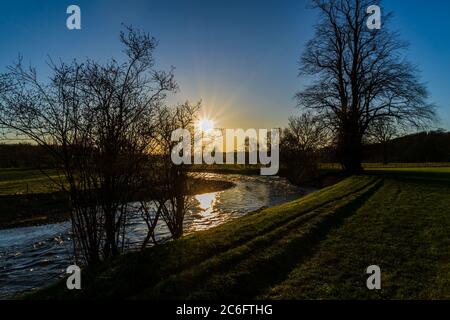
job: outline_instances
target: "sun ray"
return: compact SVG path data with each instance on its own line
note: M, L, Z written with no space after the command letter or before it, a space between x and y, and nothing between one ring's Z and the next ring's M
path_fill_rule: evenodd
M207 118L200 118L197 123L197 128L203 132L207 133L208 132L213 131L211 130L215 129L215 121L211 119Z

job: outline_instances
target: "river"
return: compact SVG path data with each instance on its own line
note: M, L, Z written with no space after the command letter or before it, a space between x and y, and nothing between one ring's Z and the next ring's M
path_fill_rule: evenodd
M70 222L65 222L38 226L0 230L0 299L4 299L21 292L35 288L47 286L64 276L66 268L72 263L72 242L70 232ZM263 176L254 176L231 174L206 174L205 179L224 180L233 182L236 186L222 191L195 195L192 199L192 204L185 218L185 234L208 229L261 208L272 206L297 198L311 191L310 189L296 187L283 178ZM130 226L128 242L130 246L142 240L146 233L146 224L137 218ZM162 223L157 226L156 234L159 239L167 238L169 234L166 226Z

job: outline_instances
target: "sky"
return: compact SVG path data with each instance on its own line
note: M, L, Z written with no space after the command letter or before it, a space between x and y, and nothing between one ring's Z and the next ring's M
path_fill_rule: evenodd
M44 79L49 74L45 61L50 57L67 61L89 57L100 61L114 57L120 59L122 55L119 34L123 23L146 30L160 42L155 52L157 68L166 70L173 66L180 91L169 99L168 103L202 100L202 116L214 119L218 127L229 128L272 128L285 126L289 116L298 113L293 95L306 84L308 80L298 77L298 60L307 41L313 34L313 27L317 17L315 12L307 7L307 0L203 0L117 1L113 0L87 1L80 0L6 1L0 2L0 72L16 60L19 53L23 55L24 61L37 67ZM437 104L440 121L436 126L450 130L450 17L450 0L413 1L409 0L384 0L382 10L395 12L391 28L400 31L402 38L410 42L408 58L422 70L421 79L426 82L431 94L431 101ZM81 30L67 30L66 25L66 8L74 3L81 8Z

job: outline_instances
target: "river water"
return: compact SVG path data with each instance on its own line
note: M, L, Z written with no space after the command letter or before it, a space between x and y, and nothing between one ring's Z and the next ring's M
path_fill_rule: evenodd
M70 222L64 222L47 225L0 230L0 299L9 297L23 291L46 286L64 276L67 266L73 264L72 257L72 242L70 232ZM223 191L201 194L192 197L192 204L185 218L185 234L211 228L255 210L265 207L272 206L297 198L311 191L310 189L300 188L291 184L285 179L277 177L237 175L233 174L206 174L205 179L224 180L233 182L235 186ZM129 227L129 236L127 240L131 246L140 242L146 235L146 224L136 217ZM169 234L166 226L162 223L157 226L156 234L159 239L167 238Z

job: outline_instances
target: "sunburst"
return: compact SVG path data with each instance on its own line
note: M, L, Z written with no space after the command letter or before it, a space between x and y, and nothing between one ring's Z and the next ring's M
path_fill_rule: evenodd
M206 133L210 132L215 129L215 121L211 119L207 118L202 118L198 120L196 125L199 130Z

